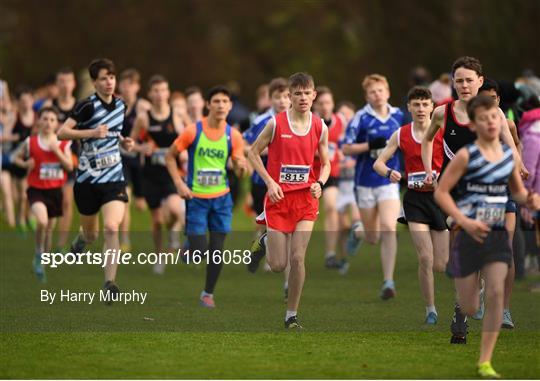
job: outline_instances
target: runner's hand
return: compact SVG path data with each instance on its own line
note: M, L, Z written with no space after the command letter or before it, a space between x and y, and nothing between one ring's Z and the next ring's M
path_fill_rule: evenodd
M474 240L482 244L484 240L488 235L491 229L483 222L478 220L474 220L470 218L466 218L460 225Z
M32 170L35 166L35 162L33 158L29 158L29 159L25 161L26 168L29 170Z
M284 198L284 195L282 190L280 186L273 180L271 180L271 181L267 186L267 194L271 202L274 203L278 202Z
M187 185L185 183L181 182L178 184L177 185L177 189L181 198L188 200L191 200L193 197L193 195L191 191Z
M527 208L533 210L537 211L540 210L540 197L537 193L531 192L529 192L526 203Z
M529 172L525 166L523 162L524 161L521 161L520 170L520 174L523 180L527 180L529 177Z
M142 144L139 147L140 152L146 156L151 156L154 150L153 145L147 142Z
M322 194L322 190L321 185L317 182L313 183L312 183L310 187L310 191L313 198L319 199L320 198Z
M399 183L401 179L401 173L395 170L394 169L391 173L389 178L392 183Z
M121 136L121 143L124 150L128 152L132 151L133 147L134 147L134 143L133 139L129 137L126 137L122 138Z
M101 124L93 130L94 134L94 138L104 138L106 137L108 132L108 128L107 125L103 124Z

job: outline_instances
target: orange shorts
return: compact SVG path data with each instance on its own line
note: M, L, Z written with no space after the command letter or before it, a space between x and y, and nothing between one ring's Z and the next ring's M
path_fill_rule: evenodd
M272 203L266 194L264 201L264 211L261 215L257 217L256 222L260 224L265 224L270 228L285 233L291 233L295 231L297 223L303 220L316 221L318 214L319 200L312 197L309 188L284 193L285 198L276 203Z

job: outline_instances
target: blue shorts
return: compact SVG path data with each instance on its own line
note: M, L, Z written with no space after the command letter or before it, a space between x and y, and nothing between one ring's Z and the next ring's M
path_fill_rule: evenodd
M209 232L228 233L231 229L233 202L230 192L220 197L208 199L199 198L195 198L186 201L186 233L189 235L199 235L206 234L208 230Z

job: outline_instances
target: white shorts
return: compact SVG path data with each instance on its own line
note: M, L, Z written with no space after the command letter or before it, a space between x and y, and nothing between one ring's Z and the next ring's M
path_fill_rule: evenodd
M356 192L358 207L365 209L374 208L380 202L386 200L400 200L399 188L398 184L393 183L391 184L376 187L372 187L356 186Z
M349 205L355 205L356 203L354 192L354 180L340 180L338 187L338 195L337 199L336 206L337 211L341 213L345 211L345 208Z

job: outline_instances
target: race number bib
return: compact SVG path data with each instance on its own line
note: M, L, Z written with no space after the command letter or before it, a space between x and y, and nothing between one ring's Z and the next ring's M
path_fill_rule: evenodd
M477 204L476 213L476 219L481 221L485 223L491 227L496 226L500 227L504 226L505 219L506 205L508 198L507 196L501 196L495 197L491 196L487 196Z
M376 149L370 150L370 157L376 160L380 155L383 152L384 148L378 148L380 149Z
M99 151L95 153L95 166L97 170L113 167L119 163L121 159L119 150L115 146L115 148L107 150L100 152Z
M298 165L282 165L280 171L280 183L297 184L307 183L309 179L310 166Z
M222 184L223 172L218 169L201 169L197 171L197 181L199 185L208 186L214 186Z
M151 156L151 160L150 160L152 165L157 165L166 166L166 161L165 159L168 148L162 148L153 152Z
M62 168L60 163L41 163L39 173L39 180L61 180L64 176L64 172Z
M422 189L427 186L424 182L426 176L426 172L424 171L420 171L422 172L417 172L409 173L408 176L408 188L410 189L417 190ZM437 172L433 170L432 174L432 178L435 179L437 178Z

